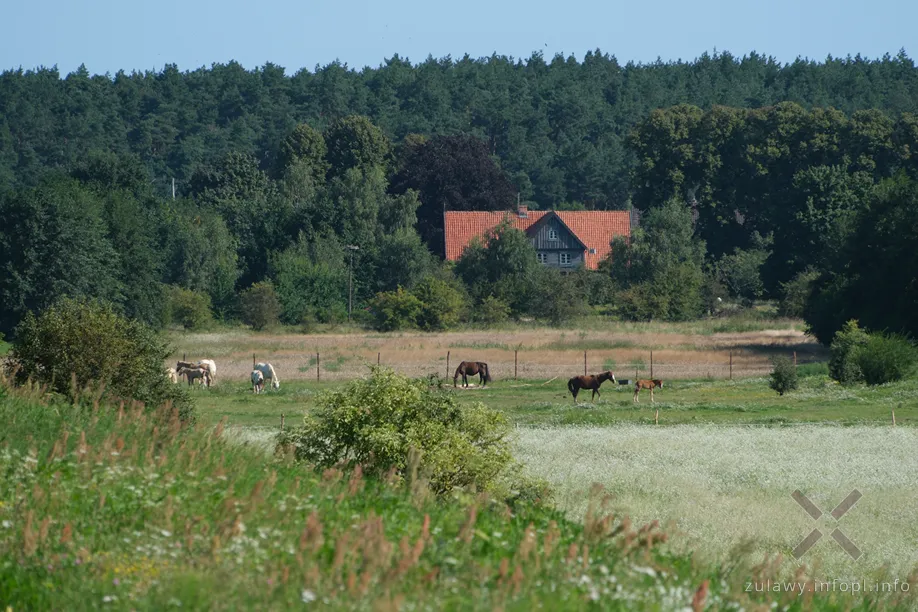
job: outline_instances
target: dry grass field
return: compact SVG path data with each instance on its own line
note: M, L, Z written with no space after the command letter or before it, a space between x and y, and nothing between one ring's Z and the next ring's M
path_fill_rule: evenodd
M732 322L728 321L680 324L643 324L621 323L596 324L586 329L520 328L497 330L432 333L412 332L383 334L361 333L293 334L252 333L243 329L216 333L174 333L170 339L176 348L173 358L213 358L218 364L218 378L247 381L253 356L259 361L270 361L285 380L316 380L318 364L323 380L347 380L367 373L366 366L377 361L407 375L447 374L447 352L452 370L462 360L487 361L493 376L504 380L514 376L514 352L517 351L517 376L526 379L561 377L582 373L585 350L590 373L612 369L620 379L649 375L652 350L654 376L670 379L728 378L732 353L732 373L736 379L770 372L770 357L778 353L790 355L795 351L801 363L825 358L824 349L804 334L798 321Z

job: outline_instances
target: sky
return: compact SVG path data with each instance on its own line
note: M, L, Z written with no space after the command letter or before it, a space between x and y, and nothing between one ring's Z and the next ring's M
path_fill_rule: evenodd
M463 0L459 2L408 0L339 0L333 3L310 0L156 0L11 0L3 10L4 30L0 40L0 70L57 66L63 76L84 64L91 74L159 70L166 64L175 64L183 71L235 60L249 70L269 62L284 67L288 75L338 60L353 68L376 67L396 54L417 64L427 58L502 55L525 59L538 50L548 59L559 53L581 59L586 51L599 49L616 56L621 63L695 59L704 52L728 51L739 57L754 51L789 63L800 57L822 61L828 57L895 55L903 47L913 60L918 52L918 2L907 0L756 0L631 0L585 0L509 2L498 0Z

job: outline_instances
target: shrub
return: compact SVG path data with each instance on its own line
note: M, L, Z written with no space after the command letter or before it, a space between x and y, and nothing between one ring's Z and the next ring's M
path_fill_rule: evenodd
M458 323L460 314L464 306L463 295L455 288L445 281L432 277L427 277L416 286L412 293L421 303L420 311L417 317L417 323L420 328L426 330L438 330L450 328Z
M183 328L190 330L197 330L207 328L212 321L211 298L206 294L171 285L168 289L168 317L169 322L182 325Z
M819 272L812 270L807 270L797 274L794 278L786 283L781 284L783 295L778 308L778 314L785 317L792 317L799 318L804 316L804 312L815 282L819 276Z
M911 374L918 359L918 352L915 347L907 338L896 335L877 335L870 335L867 341L856 350L854 358L865 382L869 385L877 385L900 380Z
M377 293L370 306L374 316L374 327L382 332L414 327L421 312L423 305L419 299L399 286L395 291Z
M472 319L477 322L480 322L486 325L493 325L505 322L510 317L510 307L507 302L493 296L489 296L484 298L472 313Z
M254 330L261 330L278 324L281 307L273 285L270 281L263 281L252 285L241 294L239 300L240 313L244 323L251 325Z
M409 379L386 368L374 367L369 378L352 382L345 389L320 396L318 409L306 416L304 425L281 435L279 446L292 445L296 458L313 463L318 469L343 464L349 467L361 466L364 472L380 476L394 469L397 474L405 477L413 467L418 467L427 475L431 489L438 494L473 485L483 490L493 490L499 476L510 463L509 423L504 415L479 403L462 408L453 394L429 387L425 381ZM419 465L412 466L409 458L413 448L420 452Z
M869 335L859 327L857 320L850 320L835 334L830 347L829 373L832 378L843 384L852 384L863 380L863 374L857 360L857 353L868 341Z
M586 289L577 283L577 279L572 274L563 274L556 269L542 268L536 276L530 310L531 314L546 320L553 325L558 325L586 312L588 308Z
M798 388L798 379L796 367L791 359L785 356L777 356L772 361L774 368L770 377L769 386L779 394L783 396L787 392Z
M16 340L10 356L10 366L15 372L18 383L29 379L48 386L51 390L63 394L73 401L78 399L83 389L92 384L104 384L104 394L115 399L138 400L153 408L171 400L183 420L193 420L193 403L185 390L172 384L166 376L163 364L172 351L152 330L141 323L117 315L110 306L92 301L81 301L65 298L56 303L37 316L29 312L17 329Z

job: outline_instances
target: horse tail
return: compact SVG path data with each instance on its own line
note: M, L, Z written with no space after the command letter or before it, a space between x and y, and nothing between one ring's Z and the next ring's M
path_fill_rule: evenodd
M487 363L483 363L479 364L481 365L484 373L486 383L487 382L492 382L492 381Z
M568 382L568 387L570 394L574 394L575 389L574 388L574 380L576 379L571 378Z

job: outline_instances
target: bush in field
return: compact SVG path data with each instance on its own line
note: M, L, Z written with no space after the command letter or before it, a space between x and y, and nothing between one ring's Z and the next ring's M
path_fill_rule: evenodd
M507 302L493 296L487 296L472 311L471 318L473 321L480 322L486 325L492 325L505 322L510 316L510 307Z
M878 385L901 380L911 374L918 359L918 352L913 344L905 337L894 335L877 335L870 335L867 341L856 350L854 359L867 385Z
M562 274L558 269L543 267L535 275L534 289L530 311L536 316L548 321L551 325L558 325L587 312L588 308L588 296L587 289L577 282L577 278L572 274Z
M796 367L791 359L785 356L778 356L773 359L773 364L774 368L770 376L769 386L779 394L783 396L786 392L794 390L798 388L798 377Z
M37 316L29 312L17 329L15 343L10 355L10 366L19 382L29 379L48 386L52 390L65 395L73 402L89 384L103 384L106 395L115 398L140 401L153 408L171 400L183 420L193 420L193 403L185 390L171 383L166 376L163 365L172 350L145 324L119 316L110 306L96 302L63 298Z
M422 311L423 305L419 299L399 286L395 291L378 293L369 304L374 316L373 326L380 331L390 331L415 327L419 316Z
M857 353L867 343L869 336L866 331L860 328L856 320L850 320L834 335L830 348L829 374L833 379L843 384L850 384L863 381L863 374L857 360Z
M239 307L242 320L256 330L260 330L278 324L281 307L273 285L269 280L253 284L239 296Z
M323 468L344 464L350 467L361 466L364 472L382 476L393 469L403 477L415 466L427 475L431 489L439 495L471 484L483 490L493 490L497 485L498 477L511 463L509 422L503 414L482 405L460 406L453 394L428 387L425 381L412 380L385 368L374 367L369 378L352 382L344 389L321 396L317 410L307 415L304 425L282 435L280 446L292 445L296 457ZM409 456L413 448L420 452L419 465L412 466Z
M194 291L171 285L168 289L168 299L167 308L169 312L168 320L172 323L176 323L189 330L197 330L205 328L212 322L211 299L207 294Z
M420 313L417 317L417 325L424 330L439 330L451 328L458 323L460 314L465 304L464 297L457 289L445 281L429 276L417 284L412 293L421 303Z
M778 311L779 315L787 317L803 317L807 303L814 284L819 276L819 272L814 270L806 270L799 273L791 280L780 285L784 295L779 304Z

